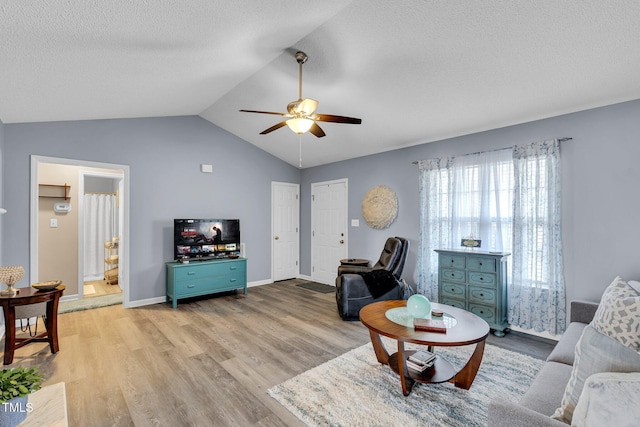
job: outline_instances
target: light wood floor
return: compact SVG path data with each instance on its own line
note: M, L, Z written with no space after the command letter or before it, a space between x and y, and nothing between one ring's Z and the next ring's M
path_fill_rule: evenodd
M111 285L107 284L105 280L98 280L94 281L90 281L84 282L84 289L83 298L91 298L120 293L122 293L121 289L117 284Z
M299 421L266 394L266 389L370 341L368 331L360 322L343 322L337 314L334 294L322 294L295 286L299 281L292 280L250 288L247 297L239 293L181 303L175 311L167 303L125 310L121 305L58 315L60 352L52 356L46 344L35 343L17 350L13 366L39 366L46 377L45 385L64 381L66 385L69 426L241 426L302 426ZM497 343L514 345L528 352L539 352L546 358L548 344L515 336L516 342L508 335Z

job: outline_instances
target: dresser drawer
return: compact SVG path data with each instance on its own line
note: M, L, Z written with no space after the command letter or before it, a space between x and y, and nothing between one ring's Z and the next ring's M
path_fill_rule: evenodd
M490 324L490 325L495 323L496 315L496 311L495 307L491 307L479 304L469 303L468 311L480 317Z
M443 282L441 290L443 298L450 297L460 299L465 299L466 286L461 284L449 283Z
M476 272L469 272L469 278L468 283L471 285L478 285L490 287L494 287L495 289L496 283L496 276L495 274Z
M458 270L445 268L440 270L441 276L442 274L441 281L453 281L463 283L466 281L466 275L464 270Z
M245 271L243 263L231 262L219 262L215 264L192 263L194 264L192 265L181 267L174 269L174 279L176 282L186 280L192 281L190 280L208 277L216 277L224 275L234 274L240 271Z
M210 269L196 268L178 268L173 271L174 277L175 282L188 281L192 281L204 278L213 277L214 273Z
M206 292L212 288L212 278L198 278L200 279L187 280L175 283L174 293L177 295L185 296L198 294L202 292Z
M495 305L497 292L495 289L479 287L470 286L468 289L469 299L470 302L474 302L481 303L489 305Z
M464 301L457 300L445 298L443 298L441 302L443 304L451 306L462 309L466 309Z
M465 256L459 255L441 254L439 258L439 266L445 268L464 269L466 266L466 260Z
M470 257L467 261L467 266L469 270L487 272L496 272L496 260L493 258L474 257Z

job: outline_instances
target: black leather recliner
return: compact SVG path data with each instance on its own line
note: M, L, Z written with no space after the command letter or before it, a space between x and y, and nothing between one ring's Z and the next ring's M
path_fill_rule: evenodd
M338 275L336 279L336 300L339 314L343 320L359 320L359 312L364 306L373 302L388 300L403 299L404 294L401 286L394 286L387 292L376 298L372 295L364 279L359 273L364 273L379 269L389 270L395 278L400 279L409 249L409 240L399 237L392 237L387 239L379 260L373 267L342 265L338 267Z

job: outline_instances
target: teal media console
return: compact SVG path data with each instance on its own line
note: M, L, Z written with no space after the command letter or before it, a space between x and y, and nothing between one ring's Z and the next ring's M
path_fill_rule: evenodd
M226 258L206 261L193 261L189 263L171 262L166 263L166 302L172 301L173 308L177 308L177 300L179 299L212 294L220 292L243 289L245 296L247 292L246 267L246 258L230 259Z

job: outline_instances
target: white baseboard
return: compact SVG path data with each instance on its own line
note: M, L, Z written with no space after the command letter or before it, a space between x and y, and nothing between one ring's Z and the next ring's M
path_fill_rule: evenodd
M514 326L509 326L509 329L513 331L522 333L552 340L559 341L561 335L553 335L547 332L537 332L532 329L524 329Z
M310 277L312 276L302 275L298 275L297 277L298 279L302 279L310 281L312 281L314 280Z
M248 281L247 286L248 288L252 287L265 285L274 283L272 279L266 279L265 280L249 282Z
M164 303L166 302L166 297L162 296L164 297L156 297L142 300L130 301L128 304L124 305L123 304L124 308L132 308L155 304Z

